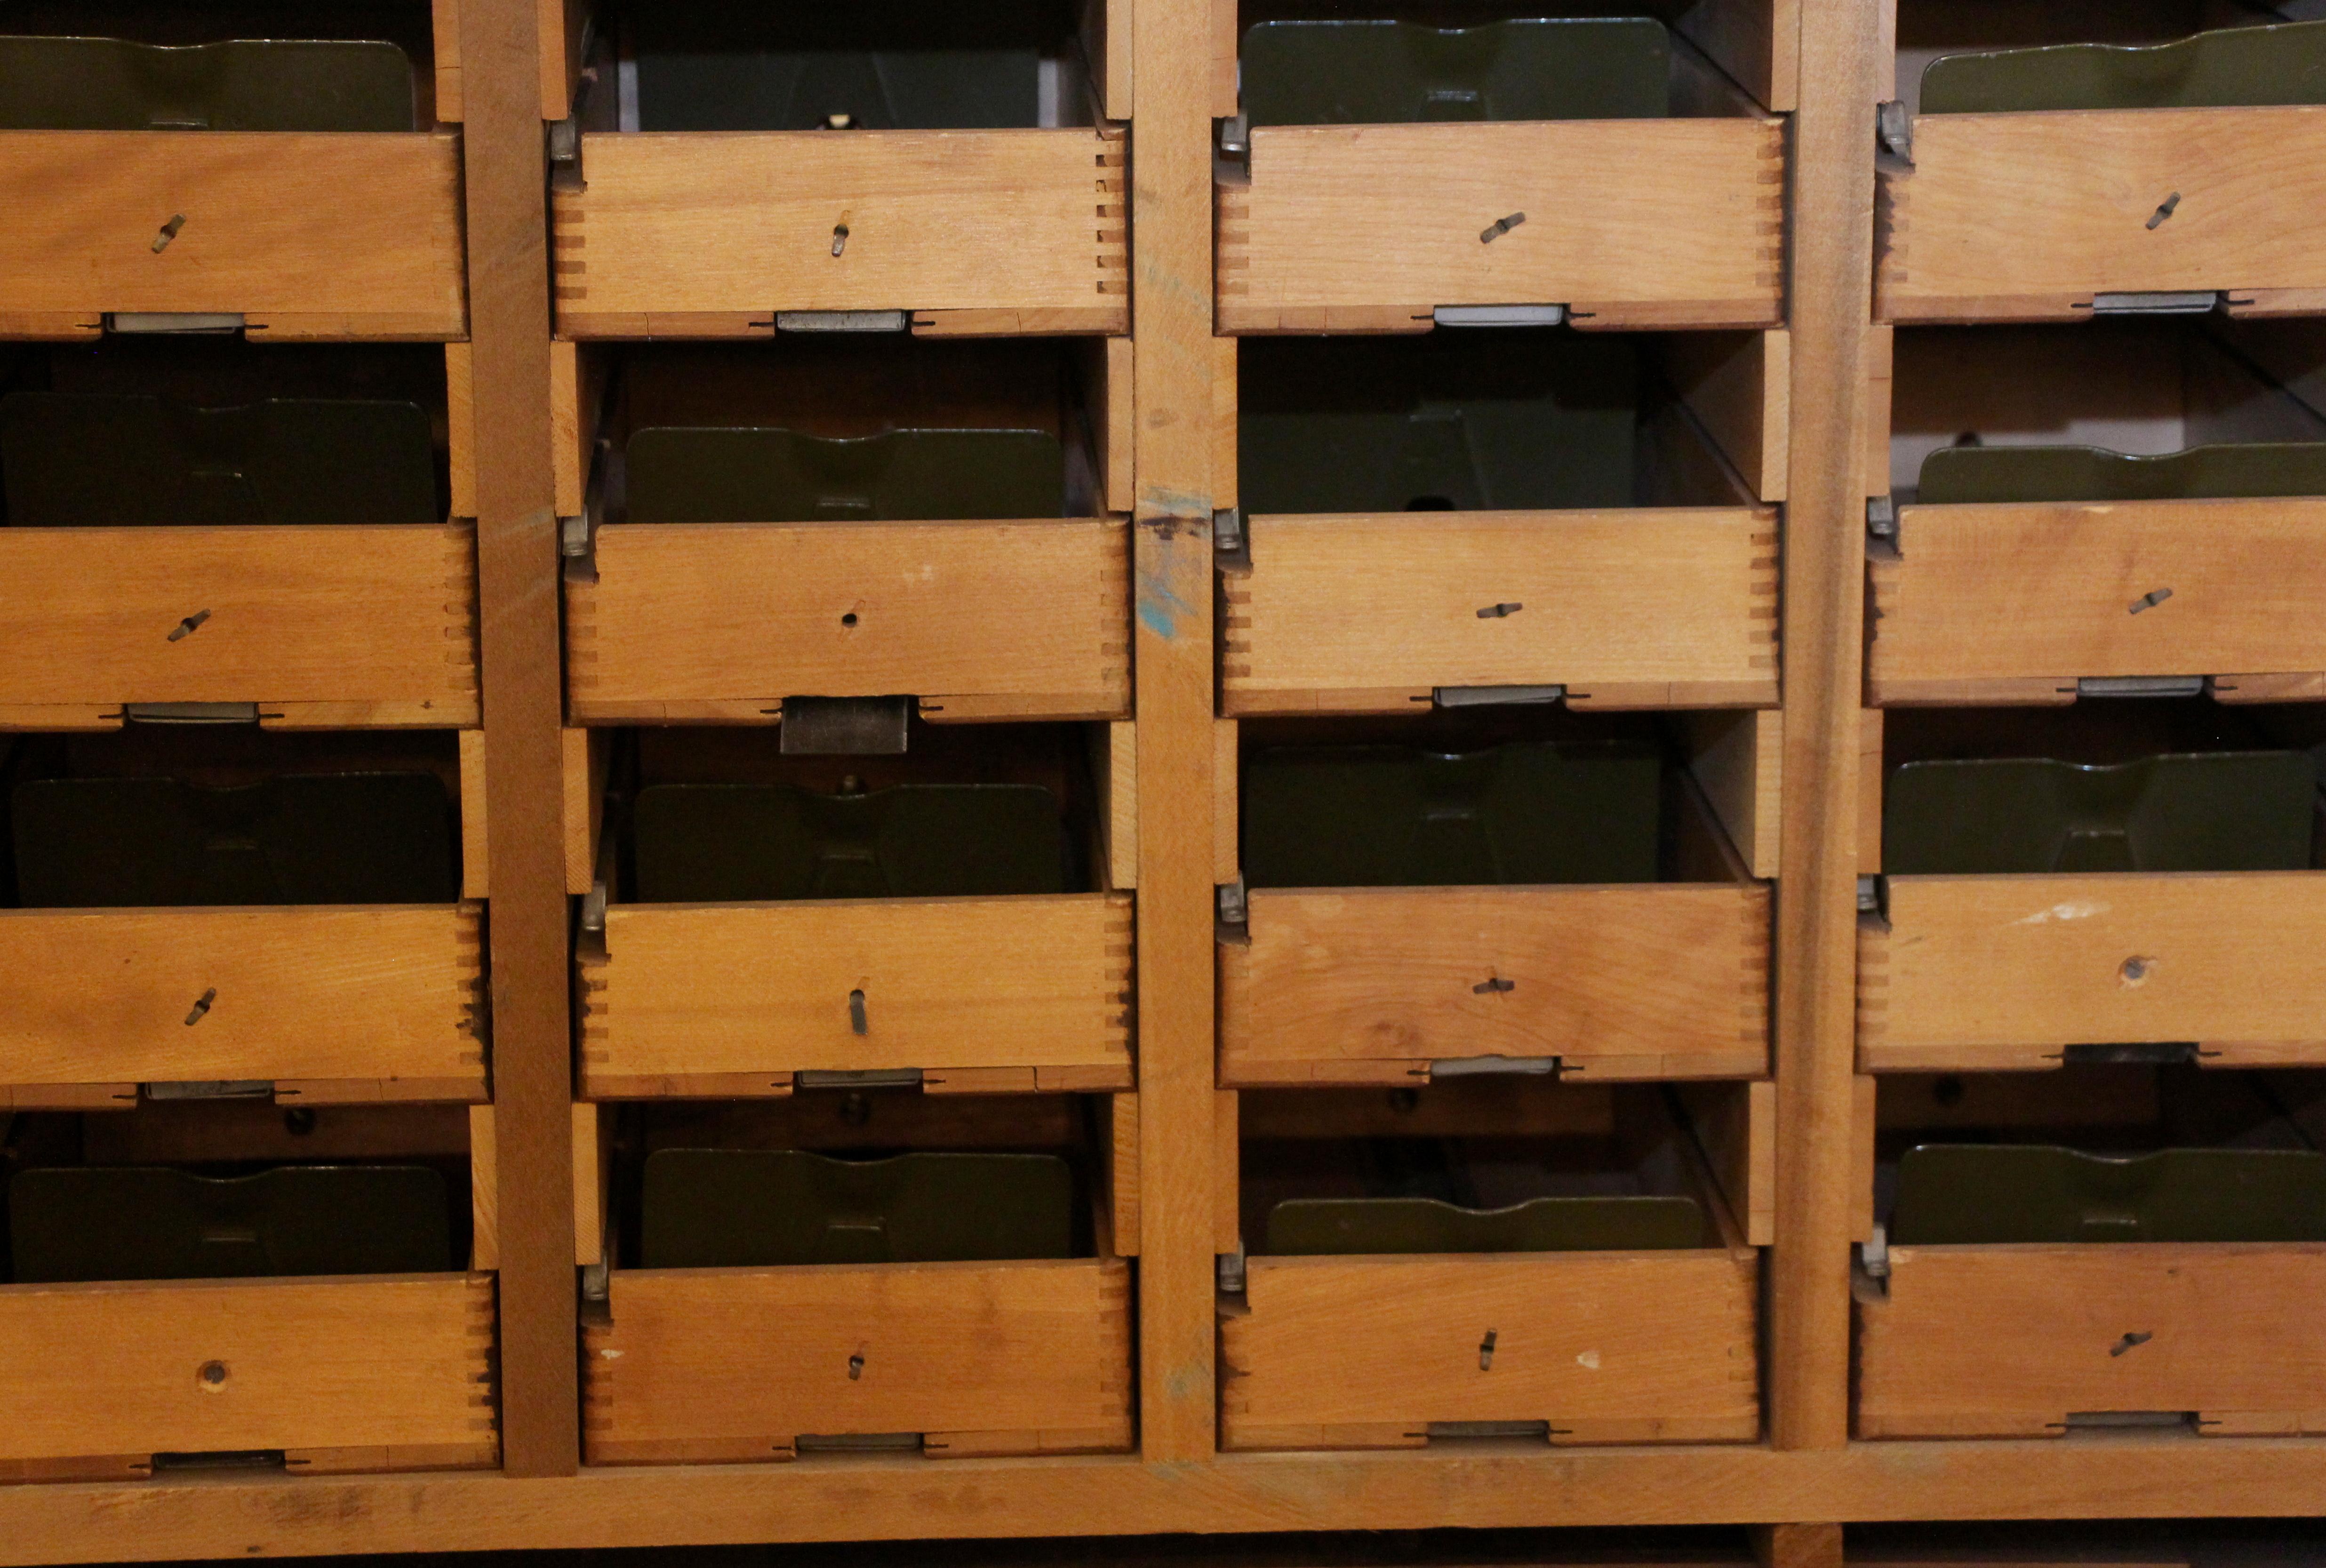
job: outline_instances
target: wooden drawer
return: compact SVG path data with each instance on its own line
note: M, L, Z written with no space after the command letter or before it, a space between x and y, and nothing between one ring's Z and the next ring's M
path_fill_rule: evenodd
M0 327L13 337L60 339L97 336L107 313L238 313L252 334L272 339L454 340L467 335L459 138L456 133L12 132L0 133L0 203L14 216L0 238ZM162 241L162 226L181 214L186 219L175 238Z
M1125 333L1129 324L1122 135L1117 127L1011 130L591 134L582 137L585 190L555 192L553 211L558 332L568 339L664 336L737 336L774 331L776 312L905 311L919 331L952 334Z
M1863 917L1859 942L1858 1024L1861 1065L1867 1070L2055 1066L2068 1045L2197 1041L2203 1059L2220 1065L2326 1060L2326 872L2223 873L1887 877L1887 917Z
M2219 1435L2292 1435L2326 1431L2326 1343L2311 1304L2326 1283L2326 1246L2117 1244L1914 1246L1892 1249L1886 1294L1861 1293L1856 1308L1858 1437L2058 1436L2084 1414L2193 1413L2199 1433Z
M293 1473L491 1467L498 1459L493 1369L495 1283L488 1273L0 1287L0 1386L11 1417L0 1437L0 1479L25 1480L126 1479L151 1473L154 1455L282 1451Z
M582 1092L591 1098L785 1094L799 1070L923 1069L931 1087L973 1090L1130 1088L1131 1080L1128 1003L1132 961L1131 897L1122 892L1065 895L683 905L617 903L607 910L603 957L582 957ZM866 1030L855 1030L851 998L861 1004Z

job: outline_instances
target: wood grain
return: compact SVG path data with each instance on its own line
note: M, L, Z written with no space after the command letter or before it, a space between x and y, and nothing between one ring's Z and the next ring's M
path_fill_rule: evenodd
M1782 328L1767 331L1676 335L1660 344L1663 368L1685 403L1755 497L1764 501L1784 500L1791 436L1791 338Z
M1755 879L1769 880L1778 875L1782 817L1782 711L1768 710L1689 713L1681 720L1689 751L1688 770L1719 824Z

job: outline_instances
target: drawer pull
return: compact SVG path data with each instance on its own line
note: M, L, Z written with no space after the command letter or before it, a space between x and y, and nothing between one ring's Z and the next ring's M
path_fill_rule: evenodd
M869 1025L864 992L860 989L854 989L849 994L848 1003L852 1032L859 1036L869 1035Z
M2121 1340L2109 1350L2110 1358L2120 1358L2133 1349L2148 1342L2154 1337L2152 1331L2126 1332Z

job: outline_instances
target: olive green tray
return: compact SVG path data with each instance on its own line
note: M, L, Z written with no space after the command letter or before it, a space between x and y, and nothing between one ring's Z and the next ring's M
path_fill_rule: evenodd
M154 397L26 391L0 397L0 475L5 475L7 521L24 527L284 525L423 525L442 521L430 418L417 405L394 401L274 399L242 406L197 407Z
M2326 1155L2306 1150L2170 1149L2129 1158L2101 1157L2055 1146L1930 1144L1909 1149L1902 1158L1888 1237L1893 1245L2033 1244L2084 1242L2294 1243L2326 1241Z
M1641 882L1658 880L1663 766L1657 751L1641 742L1527 742L1456 755L1395 746L1281 747L1259 751L1248 760L1242 782L1243 867L1249 885L1261 888Z
M433 1168L393 1165L302 1165L226 1179L162 1167L70 1167L23 1170L9 1184L9 1218L14 1283L28 1283L443 1272L456 1267L446 1182Z
M2326 104L2326 21L2216 30L2156 46L2082 43L1942 56L1925 68L1919 111L1925 114L2254 107Z
M1056 435L1032 430L899 430L863 438L824 438L778 428L708 428L660 426L636 431L626 444L627 522L676 523L1028 518L1060 517L1065 511L1065 451Z
M1049 789L1026 785L902 785L861 794L825 794L792 786L656 785L639 791L631 823L635 897L639 901L675 902L1059 893L1067 891L1069 850L1059 805Z
M1952 447L1940 449L1926 458L1920 471L1916 501L1921 504L2089 502L2258 498L2326 495L2326 443L2282 443L2200 446L2168 454L2142 457L2086 446Z
M1249 514L1604 508L1633 504L1642 373L1637 347L1618 335L1484 331L1384 339L1263 340L1246 343L1240 364L1239 497Z
M804 1151L664 1149L644 1162L641 1208L642 1263L645 1267L757 1267L823 1264L981 1261L1064 1258L1072 1255L1075 1229L1073 1172L1065 1159L1047 1154L920 1153L856 1162Z
M1623 1251L1696 1247L1710 1245L1705 1214L1694 1199L1674 1196L1546 1197L1496 1209L1475 1209L1428 1198L1298 1199L1278 1203L1269 1212L1265 1251L1274 1255Z
M186 46L163 46L115 38L0 35L0 130L136 130L175 128L254 132L410 132L416 128L414 70L404 51L393 42L291 40L237 40ZM0 30L12 24L0 12Z
M1259 23L1244 31L1241 54L1242 107L1251 126L1657 118L1669 114L1670 38L1662 24L1652 18L1508 20L1457 30L1389 19L1285 20Z
M458 836L451 803L442 781L432 773L283 775L256 785L214 789L165 778L34 779L19 782L10 795L17 901L25 907L66 908L451 902L458 895Z

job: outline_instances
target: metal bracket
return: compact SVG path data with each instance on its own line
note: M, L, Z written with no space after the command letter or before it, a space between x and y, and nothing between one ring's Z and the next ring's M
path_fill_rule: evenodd
M1885 1226L1877 1222L1872 1227L1869 1239L1860 1245L1860 1263L1863 1272L1871 1279L1886 1280L1890 1274Z
M214 334L226 336L246 330L246 316L240 313L105 313L102 326L107 333L120 335Z
M1884 495L1869 499L1866 503L1866 531L1872 538L1894 545L1899 539L1899 526L1897 509L1893 496Z
M560 518L560 554L563 560L582 563L582 570L595 580L595 535L606 519L609 504L621 490L621 455L613 449L610 441L601 439L596 446L581 515Z
M1250 124L1248 116L1241 112L1233 116L1215 120L1215 144L1221 156L1233 159L1248 158L1250 152Z
M908 331L910 312L902 310L860 310L852 311L778 311L773 315L777 332L810 333L902 333Z
M1527 1440L1549 1441L1551 1429L1549 1421L1493 1421L1432 1422L1426 1424L1427 1440L1433 1442L1447 1441Z
M2091 307L2093 316L2167 316L2207 314L2226 305L2226 294L2217 291L2188 291L2181 292L2116 293L2096 294Z
M1903 100L1884 101L1878 106L1876 124L1876 168L1893 173L1911 173L1914 167L1912 156L1912 119Z
M546 128L546 151L551 188L561 192L577 193L586 189L582 168L582 134L577 105L577 113L566 118L549 123Z
M1460 328L1557 327L1566 322L1569 307L1560 304L1441 305L1434 307L1433 320L1436 326Z
M1465 686L1435 687L1432 693L1433 706L1444 709L1463 709L1492 706L1557 705L1566 699L1568 688L1563 685L1544 686Z
M583 897L581 908L580 922L582 932L602 937L606 928L609 891L607 882L602 876L594 882L590 892Z
M1484 1056L1470 1058L1433 1059L1428 1066L1428 1080L1434 1083L1451 1079L1500 1076L1560 1077L1563 1059L1556 1056L1527 1058L1498 1056Z
M1213 512L1212 526L1215 564L1248 569L1251 565L1250 543L1246 530L1244 516L1240 508L1217 509Z
M2204 695L2208 679L2200 677L2085 677L2078 681L2077 695L2080 698L2182 698Z
M273 1098L275 1087L274 1080L178 1080L147 1082L140 1086L141 1097L148 1101L163 1102Z
M581 1267L579 1286L581 1298L585 1303L603 1303L609 1300L610 1289L610 1265L603 1261Z
M1878 875L1862 875L1857 878L1856 895L1856 907L1859 913L1881 913L1883 907L1883 893L1882 878Z
M837 1088L920 1087L924 1080L924 1069L916 1068L851 1070L832 1069L807 1069L795 1072L793 1080L795 1089Z
M782 701L779 752L784 755L901 755L907 751L909 719L916 705L912 696L831 697L787 696Z
M1216 1286L1221 1294L1241 1295L1245 1293L1248 1282L1247 1255L1240 1248L1235 1253L1216 1255Z
M2196 1042L2145 1042L2120 1044L2079 1044L2064 1046L2060 1058L2065 1065L2117 1064L2163 1066L2197 1065L2204 1054Z
M1216 939L1239 945L1248 945L1250 940L1248 894L1246 883L1240 878L1233 882L1218 885L1216 889Z
M125 703L119 715L125 723L176 724L258 724L262 718L258 703Z

